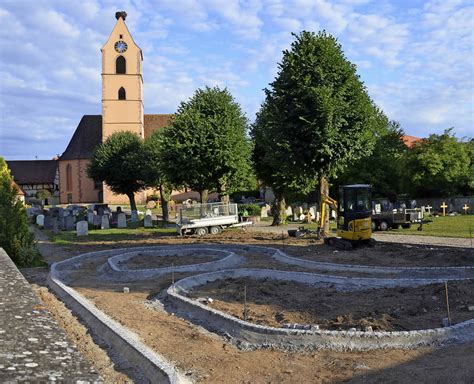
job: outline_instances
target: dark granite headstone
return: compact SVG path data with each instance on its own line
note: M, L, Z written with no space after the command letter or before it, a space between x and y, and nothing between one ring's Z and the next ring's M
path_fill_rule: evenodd
M67 231L71 231L75 230L75 220L74 216L70 215L72 216L66 216L65 219L65 230Z
M49 216L45 216L44 218L44 222L43 226L45 230L52 230L53 228L53 217Z

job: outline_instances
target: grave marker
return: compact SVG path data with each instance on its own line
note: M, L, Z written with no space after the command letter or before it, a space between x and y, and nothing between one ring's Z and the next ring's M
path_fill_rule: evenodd
M103 215L102 217L101 215L101 229L108 229L110 228L109 217L107 215Z
M79 236L88 236L88 224L90 224L86 221L84 220L76 223L76 235Z
M463 207L464 213L467 214L467 211L468 213L470 207L465 203Z
M127 228L126 216L125 213L119 213L117 216L117 227L120 228Z
M144 220L144 227L147 228L153 227L152 216L150 215L145 215Z
M446 208L448 207L444 201L443 203L440 207L442 208L443 212L443 216L447 215L446 214Z
M45 216L43 214L36 216L36 224L39 226L44 226L44 222Z

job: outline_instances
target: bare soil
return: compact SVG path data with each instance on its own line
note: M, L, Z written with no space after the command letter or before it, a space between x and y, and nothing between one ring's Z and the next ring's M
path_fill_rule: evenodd
M156 351L175 363L187 376L199 383L334 383L345 382L364 374L369 382L373 373L375 378L373 383L382 378L388 379L392 382L408 382L412 379L411 372L404 369L405 365L410 364L424 374L428 382L450 382L453 374L464 382L474 375L474 343L464 346L459 346L442 349L422 348L415 350L388 350L357 352L345 352L319 351L307 354L272 350L242 351L212 334L187 321L162 311L150 309L142 304L149 297L148 292L133 292L129 294L103 290L79 289L80 292L95 302L97 306L125 326L137 333L144 342ZM457 361L457 371L453 373L448 369L433 376L431 370L447 360L450 362ZM445 353L451 354L448 360ZM384 374L385 370L389 375Z
M415 330L440 327L446 314L445 291L444 284L435 284L414 288L396 288L374 289L352 292L341 292L333 288L323 288L300 283L265 279L260 280L239 278L218 280L199 287L189 293L192 298L209 297L213 299L209 306L244 320L244 287L246 287L248 316L247 320L254 323L276 327L291 323L306 324L318 324L322 329L345 330L352 328L363 330L369 325L376 331L398 331ZM453 324L474 318L473 312L469 312L467 306L474 302L474 281L449 282L450 313Z
M77 347L86 359L92 363L104 381L108 383L129 383L133 381L128 375L138 376L131 367L127 366L117 367L110 359L106 352L95 343L86 327L78 321L78 319L66 308L64 304L60 301L45 287L41 287L35 284L33 288L40 300L53 316L61 328L65 331L69 338Z
M357 264L377 266L389 266L393 267L398 266L410 267L420 266L424 267L429 266L474 266L474 249L462 248L434 247L423 245L417 245L386 243L377 243L375 247L358 247L353 250L349 251L336 250L327 246L318 244L311 244L306 247L287 246L284 251L289 255L315 261L350 264Z
M139 254L125 261L120 262L119 265L123 268L132 270L161 268L184 265L188 265L204 263L218 260L223 255L219 256L209 251L184 251L179 254L161 255Z
M288 352L277 350L241 351L219 337L167 312L151 308L145 304L149 299L161 294L171 284L171 275L165 275L157 279L120 283L105 279L96 269L103 261L98 259L90 262L70 274L68 279L75 288L91 300L102 310L137 334L146 344L171 361L192 380L201 383L294 383L387 382L449 382L470 383L474 374L474 343L438 349L422 348L415 350L386 350L362 352L345 352L319 351L309 354ZM285 238L277 234L246 233L239 231L228 231L215 236L193 237L182 239L171 236L135 241L93 242L63 246L55 245L44 241L39 245L47 262L62 260L81 253L104 249L163 244L204 243L245 244L280 247L286 251L292 248L299 251L307 247L324 250L320 256L326 254L321 260L332 261L333 250L309 240ZM263 254L249 260L250 266L263 267L267 262L273 268L300 270L304 269L277 263L267 255ZM78 320L66 317L63 323L64 329L80 348L84 348L91 343L85 333L76 335L68 324ZM110 376L101 372L107 383L121 382L120 373L111 365ZM83 352L96 366L101 364L102 350L92 349L90 353ZM54 300L45 299L45 306L58 309L58 318L70 312L54 302L55 297L51 295ZM125 283L130 287L130 294L121 293ZM30 281L35 280L35 271L30 271ZM176 280L191 274L176 274ZM443 296L440 292L438 303L442 307ZM39 284L43 284L43 278L37 278ZM451 300L455 300L454 289Z

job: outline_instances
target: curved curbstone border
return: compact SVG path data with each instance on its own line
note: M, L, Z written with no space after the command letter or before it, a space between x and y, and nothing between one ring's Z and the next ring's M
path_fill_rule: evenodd
M226 255L218 260L214 261L170 267L143 269L131 269L120 267L119 263L126 261L140 254L151 254L157 257L166 257L165 253L172 251L176 251L176 247L160 247L143 251L133 251L124 253L108 258L107 262L110 268L115 272L128 277L141 278L146 278L162 274L173 272L192 272L213 271L222 269L235 267L242 264L246 260L241 256L237 255L233 252L210 248L196 247L182 248L191 251L210 251Z
M260 348L280 348L294 350L309 350L322 349L345 350L368 350L390 348L408 349L431 345L470 341L474 340L474 319L469 320L449 327L423 330L409 331L380 332L310 330L303 330L279 328L259 325L244 321L221 311L209 307L182 294L197 286L220 279L244 277L259 279L268 278L312 284L334 284L357 289L399 286L414 286L427 284L427 280L400 279L351 278L310 274L302 272L292 272L269 270L243 269L237 269L201 274L185 278L177 282L167 290L167 294L181 315L198 322L209 330L226 334L234 338L240 347L253 349Z
M52 290L65 302L67 306L81 317L86 323L90 329L116 351L121 356L134 365L140 368L139 371L151 382L159 382L175 384L188 383L190 382L181 376L173 365L140 341L138 336L102 312L83 296L67 285L60 280L58 271L58 267L71 262L80 258L89 257L110 253L112 251L99 251L77 256L71 259L55 263L51 266L51 270L48 276L48 283Z
M405 267L401 266L391 267L364 265L333 263L314 261L291 256L278 249L272 248L275 252L273 258L278 261L287 264L296 265L301 267L331 271L377 273L390 274L394 274L398 273L403 274L408 272L417 273L437 273L443 276L444 279L456 279L460 278L460 274L473 273L474 271L474 266L434 267Z

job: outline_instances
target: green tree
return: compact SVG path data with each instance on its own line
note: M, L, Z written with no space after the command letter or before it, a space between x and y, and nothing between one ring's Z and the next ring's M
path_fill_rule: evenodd
M172 185L167 181L166 176L163 170L162 161L162 154L163 130L155 130L149 137L145 139L144 146L144 156L145 160L144 173L145 174L144 179L147 187L156 188L160 191L160 198L162 210L163 221L169 221L169 210L168 205L172 191Z
M408 173L411 177L410 189L413 197L441 196L452 195L462 193L470 193L474 192L472 188L473 182L472 168L473 160L472 151L469 143L458 141L454 135L453 128L449 128L442 135L432 134L427 138L414 144L409 153L407 169Z
M385 116L375 106L356 72L356 67L345 58L340 45L335 38L325 32L313 33L304 31L295 37L289 51L284 51L277 76L266 91L266 99L260 113L261 121L256 125L264 124L259 130L268 131L265 135L269 142L263 147L255 140L256 151L273 151L270 155L254 154L255 161L264 158L274 171L271 175L260 172L260 177L276 191L308 193L319 185L321 194L328 194L328 179L333 178L352 162L372 152L374 141L373 134L385 120Z
M387 120L386 125L379 131L374 133L375 140L375 145L372 153L352 163L335 181L336 187L340 185L362 183L372 185L374 196L382 197L386 197L399 194L406 191L408 178L406 172L406 162L408 149L404 143L402 138L404 133L398 122Z
M207 202L209 191L218 191L222 201L228 201L228 195L234 191L243 188L242 181L248 179L251 172L250 156L251 152L250 144L246 137L247 120L240 108L226 88L222 90L217 87L211 88L207 87L196 91L190 100L181 103L171 125L164 130L162 158L163 169L168 180L174 185L182 185L199 192L202 202Z
M13 181L10 172L4 159L0 156L0 245L17 265L22 267L29 266L37 266L43 264L35 243L33 234L29 232L26 212L22 202L17 197L17 188Z
M113 134L95 149L90 163L87 170L89 177L97 181L104 181L115 194L125 194L129 199L132 210L136 210L135 193L143 189L145 186L143 179L144 170L143 151L143 142L138 136L131 132L118 132Z
M283 144L283 139L278 136L282 133L276 126L279 122L273 118L278 112L269 110L275 105L264 102L256 116L256 120L252 126L250 133L254 143L252 157L255 168L256 175L259 180L263 181L264 185L272 188L275 198L272 209L273 221L272 225L278 225L282 223L286 220L286 197L292 192L288 187L288 178L291 177L288 172L288 167L283 166L288 160L285 148L275 149Z

